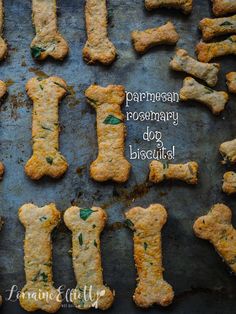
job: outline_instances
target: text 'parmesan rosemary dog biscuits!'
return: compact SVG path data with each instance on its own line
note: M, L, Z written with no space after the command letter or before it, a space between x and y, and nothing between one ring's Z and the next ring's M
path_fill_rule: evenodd
M223 180L223 184L222 188L223 192L224 192L229 195L236 193L236 173L232 171L229 171L224 174Z
M231 93L236 93L236 72L231 72L227 74L226 77L228 89Z
M194 100L201 103L205 105L211 110L214 115L218 115L219 114L224 110L225 106L228 101L229 98L227 93L223 91L215 91L210 88L199 83L191 77L188 77L184 79L184 83L182 88L180 91L180 99L183 101Z
M185 72L198 78L203 80L210 86L215 86L217 82L218 78L218 73L220 68L220 64L216 63L206 63L200 62L196 60L189 56L186 50L182 49L177 49L176 53L173 59L171 60L170 65L171 69L175 70L176 71L180 71Z
M226 163L227 161L231 163L236 163L236 139L233 140L229 141L228 141L221 144L219 150L224 159L224 162L222 163Z
M6 84L2 81L0 81L0 99L6 94L7 90ZM3 163L0 162L0 179L1 181L4 174L4 167Z
M68 165L65 159L59 151L59 132L58 109L58 104L67 91L67 86L64 80L58 77L50 77L41 81L39 78L33 78L29 80L26 86L26 90L33 103L33 116L32 129L33 151L33 156L30 158L25 167L26 174L33 180L37 180L44 176L50 176L53 178L59 178L66 172Z
M33 22L35 27L36 35L31 44L31 53L34 58L39 60L43 60L49 56L57 60L62 60L67 54L69 49L67 43L63 37L58 31L57 26L56 4L56 0L32 0L32 12Z
M201 41L196 47L196 51L198 58L199 61L204 62L208 62L214 58L229 55L231 54L236 55L236 35L234 35L224 40L219 42L209 43L205 43Z
M97 85L92 85L86 90L85 94L90 105L96 110L97 116L98 155L97 159L91 164L90 170L90 174L93 179L101 182L109 180L122 183L128 180L131 166L124 156L125 146L125 132L124 117L121 111L121 107L125 98L125 94L124 87L119 85L110 85L105 88Z
M56 209L55 204L50 204L40 208L32 204L24 204L19 210L19 218L26 230L24 244L24 251L25 255L24 257L26 280L26 284L21 292L19 301L23 309L30 311L42 310L51 313L57 312L61 305L61 296L59 291L53 287L52 274L52 252L51 233L58 223L60 219L60 212Z
M179 38L179 36L174 26L171 22L169 22L162 26L142 31L132 31L131 36L135 50L138 52L143 54L151 48L155 46L156 46L164 44L170 45L174 45L178 42Z
M222 16L230 14L236 13L236 4L235 0L212 0L213 2L213 12L215 16Z
M229 17L211 19L209 18L205 18L200 21L199 27L202 32L203 38L206 41L210 40L215 37L222 35L231 34L235 34L236 32L236 15Z
M127 219L126 223L134 232L133 238L134 242L134 257L138 275L137 281L138 283L133 298L136 305L143 308L147 308L155 304L158 304L162 306L168 306L172 301L174 296L174 292L170 284L167 283L163 278L162 254L161 239L161 231L163 226L167 220L167 213L164 207L159 204L153 204L147 208L137 207L130 209L125 215Z
M6 57L7 51L7 46L5 40L2 38L3 34L4 15L3 2L3 0L0 0L0 60L4 59Z
M107 14L106 0L86 0L85 13L86 23L87 37L87 41L83 50L83 54L84 60L90 64L95 64L93 63L99 62L105 65L109 65L115 60L116 56L116 49L112 42L108 39L107 22L108 19Z
M231 224L232 216L231 210L223 204L215 204L211 209L208 214L197 219L194 224L193 229L196 236L202 239L210 241L214 246L216 250L234 272L236 272L236 231Z
M114 298L112 291L103 282L103 277L101 261L100 240L100 235L105 225L107 218L105 211L99 207L85 208L72 207L67 209L64 215L64 220L66 225L72 232L72 246L73 266L76 278L77 284L76 288L72 291L72 301L76 308L82 310L86 310L92 308L97 308L102 310L106 310L112 305Z
M195 162L189 162L185 164L165 164L159 161L152 161L149 166L150 171L149 176L149 181L153 182L154 183L159 183L166 180L178 180L183 181L189 184L197 184L198 180L198 164Z
M145 0L145 6L147 10L151 10L160 8L162 7L179 9L185 14L190 14L192 10L192 0Z

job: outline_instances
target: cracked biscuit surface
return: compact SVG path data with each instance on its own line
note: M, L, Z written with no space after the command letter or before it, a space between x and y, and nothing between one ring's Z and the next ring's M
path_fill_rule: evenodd
M213 12L215 16L222 16L230 14L236 13L236 4L235 0L212 0L213 4Z
M145 0L145 6L147 10L151 10L161 8L163 7L170 8L180 9L184 14L190 14L192 10L192 0Z

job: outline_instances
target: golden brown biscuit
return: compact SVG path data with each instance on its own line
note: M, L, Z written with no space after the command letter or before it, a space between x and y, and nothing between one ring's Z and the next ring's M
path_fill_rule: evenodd
M86 23L87 37L87 41L83 50L83 56L84 60L90 64L95 64L93 63L99 62L105 65L109 65L115 60L116 56L116 49L112 42L108 39L107 22L107 13L106 0L86 0L85 13Z
M19 210L19 218L26 230L24 244L24 254L25 252L24 261L25 267L26 283L21 292L19 300L21 307L27 311L35 311L39 309L51 313L55 313L60 308L62 299L59 291L53 287L52 272L52 252L51 233L58 223L60 219L60 213L56 208L55 204L50 204L40 208L32 204L24 204Z
M226 77L228 89L231 93L236 93L236 72L231 72L227 74L226 73Z
M100 235L105 225L107 219L107 215L103 209L97 207L87 208L79 208L74 206L66 210L64 217L65 224L72 232L72 246L73 266L76 278L77 284L76 288L72 291L72 301L76 308L82 310L86 310L92 308L97 308L102 310L106 310L112 305L114 298L112 291L103 282L103 274L101 262ZM91 290L90 297L89 294L90 288Z
M236 13L236 4L235 0L212 0L213 4L213 12L215 16L222 16L230 14Z
M232 163L236 163L236 139L230 141L228 141L221 144L219 150L224 159L223 163L229 162Z
M189 56L186 50L182 49L177 49L174 58L171 60L170 65L171 69L175 70L176 71L182 71L187 73L200 79L205 81L208 85L212 87L216 85L218 78L218 73L220 68L220 64L216 63L206 63L200 62L196 60Z
M228 55L232 54L235 55L236 53L236 35L233 35L225 40L218 42L209 43L205 43L202 41L196 45L196 53L199 61L204 62L208 62L214 58Z
M183 101L194 100L201 103L205 105L211 110L214 115L218 115L219 114L224 110L225 106L228 101L229 98L227 93L223 91L216 91L210 88L199 83L194 79L190 77L188 77L184 79L184 83L182 88L180 91L180 99Z
M134 242L134 257L138 275L137 281L138 283L133 298L136 305L143 308L147 308L155 304L158 304L162 306L167 306L173 302L174 292L171 286L163 278L162 254L161 241L161 231L163 226L167 220L167 213L165 208L159 204L153 204L147 208L137 207L130 209L125 215L127 219L126 223L134 232L133 238Z
M215 18L213 19L209 18L205 18L200 21L199 26L200 30L202 31L203 39L206 41L210 40L215 37L222 35L231 34L235 34L236 32L236 15L233 15L235 16L220 18Z
M32 0L32 13L33 23L35 27L36 35L31 44L31 52L33 57L38 60L43 60L49 56L57 60L62 60L68 53L69 48L67 43L63 37L58 31L57 26L56 4L56 0Z
M7 90L6 84L2 81L0 81L0 99L6 94ZM2 180L4 173L4 167L3 163L0 162L0 180Z
M165 180L180 180L185 182L189 184L197 184L198 182L198 164L195 162L189 162L185 164L165 164L159 161L152 161L149 166L150 171L149 176L149 181L153 182L154 183L159 183Z
M179 9L185 14L190 14L192 10L192 0L145 0L145 6L147 10L151 10L160 8L162 7Z
M86 90L85 94L90 105L96 110L97 116L97 126L98 148L99 151L97 159L91 164L90 170L90 174L93 179L97 181L103 182L108 180L112 180L121 183L127 181L129 176L131 165L124 157L125 145L125 132L124 117L121 111L121 107L125 98L124 86L114 85L110 85L106 87L102 87L97 85L92 85Z
M225 261L234 272L236 272L236 231L233 227L231 223L232 215L231 211L226 205L222 204L215 204L211 209L208 214L197 219L194 224L193 229L196 236L202 239L208 240L212 243L218 253Z
M3 0L0 0L0 60L4 59L6 57L7 51L7 45L4 39L2 38L3 34L4 17L4 11L3 4Z
M224 174L223 180L223 184L222 188L223 192L227 193L229 195L236 193L236 173L232 171L229 171Z
M171 22L167 22L165 25L158 27L150 29L147 29L143 31L133 31L131 34L132 41L135 49L138 52L142 54L149 50L152 47L164 44L171 45L175 45L178 41L179 40L179 36L177 32L176 31L175 27Z

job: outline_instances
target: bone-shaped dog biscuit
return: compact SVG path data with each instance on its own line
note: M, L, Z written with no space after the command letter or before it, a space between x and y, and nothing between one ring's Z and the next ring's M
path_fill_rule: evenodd
M6 94L7 90L6 84L2 81L0 81L0 99ZM0 162L0 180L1 180L4 174L4 167L3 163Z
M184 14L190 14L192 10L192 0L145 0L145 6L147 10L151 10L161 8L163 7L170 8L180 9Z
M7 51L7 46L5 41L2 37L3 33L4 15L3 2L3 0L0 0L0 60L4 59L6 57Z
M189 184L197 184L198 180L198 164L195 162L190 162L183 164L165 164L159 161L154 160L150 163L149 167L150 171L149 176L149 181L153 182L154 183L159 183L165 180L178 180L183 181Z
M227 83L228 89L231 93L236 93L236 72L229 72L226 76Z
M213 19L207 18L202 19L199 24L199 27L202 32L203 38L206 41L210 40L215 37L222 35L231 34L235 34L236 32L236 15L233 15L235 16L221 18L217 18Z
M171 60L170 65L171 69L175 70L176 71L182 71L203 80L210 86L215 86L217 82L218 78L218 73L220 68L220 64L216 63L206 63L200 62L196 60L189 56L186 50L182 49L177 49L176 53L173 59Z
M217 91L213 90L210 88L199 83L194 79L190 77L188 77L184 79L184 83L182 88L180 91L180 99L183 101L194 100L201 103L205 105L211 110L213 114L217 115L221 113L224 109L226 104L227 103L229 98L227 93L223 91Z
M105 65L109 65L115 60L116 56L116 49L112 42L108 39L107 22L107 13L106 0L86 0L85 12L86 22L87 37L87 41L83 50L83 56L84 60L90 64L95 64L93 63L99 62Z
M125 215L127 219L127 224L134 232L133 238L134 242L134 258L138 274L137 285L133 298L137 306L144 308L146 308L156 304L163 306L167 306L172 302L174 295L173 289L163 278L162 254L161 241L161 231L163 226L167 220L167 213L165 208L159 204L153 204L147 208L137 207L130 209Z
M92 178L97 181L104 182L102 181L112 180L118 182L124 182L128 180L131 166L124 156L125 144L124 142L125 138L125 132L124 117L121 111L121 107L125 98L124 86L114 85L110 85L105 88L97 85L92 85L86 90L85 94L90 105L93 106L97 114L97 126L98 148L99 150L97 159L92 164L90 168L90 173Z
M167 22L165 25L158 27L141 31L132 31L131 36L135 50L140 53L144 53L152 47L159 45L165 44L170 45L174 45L178 42L179 38L179 36L177 32L176 31L175 27L171 22Z
M224 158L224 163L228 161L231 163L236 163L236 139L233 140L229 141L228 141L221 144L219 150L221 154Z
M58 178L66 172L68 165L65 159L59 151L59 134L58 111L58 104L62 97L66 94L67 86L64 80L58 77L50 77L41 81L39 78L33 78L28 81L26 88L28 95L32 100L34 105L33 112L32 134L33 144L33 156L30 158L25 167L26 174L33 180L37 180L44 176L50 176L54 178Z
M236 13L236 4L235 0L212 0L213 2L213 12L215 16L222 16L230 14Z
M56 0L32 0L32 12L33 22L35 27L36 35L31 44L31 52L33 57L39 60L43 60L49 56L53 58L58 60L62 60L67 54L69 49L67 43L63 37L58 31L57 26L56 4Z
M223 204L215 204L211 209L208 214L197 219L194 224L193 229L196 236L202 239L208 240L212 243L216 250L219 254L226 262L233 271L236 272L236 231L231 224L232 214L231 210L227 206Z
M204 43L202 40L196 47L196 51L198 58L199 61L204 62L208 62L214 58L232 54L236 56L236 35L233 35L225 40L218 42L208 43Z
M72 232L72 246L73 266L76 278L77 285L72 294L73 298L72 301L76 308L83 310L89 309L93 307L98 308L103 310L107 309L112 305L114 298L113 294L109 287L105 286L103 282L103 278L101 261L100 242L100 235L105 225L107 219L107 215L103 209L97 207L87 208L79 208L74 206L66 210L64 217L65 224ZM90 288L91 290L90 298L89 295L88 297Z
M60 212L56 209L55 204L50 204L40 208L32 204L24 204L19 210L19 218L26 230L24 244L24 254L25 252L24 261L25 267L26 283L21 292L19 301L21 306L27 311L35 311L39 309L51 313L57 312L61 305L61 296L59 291L53 287L52 274L52 252L51 233L58 223L60 219Z
M236 192L236 173L232 171L229 171L224 174L223 180L223 184L222 188L223 192L227 193L228 195L235 194Z

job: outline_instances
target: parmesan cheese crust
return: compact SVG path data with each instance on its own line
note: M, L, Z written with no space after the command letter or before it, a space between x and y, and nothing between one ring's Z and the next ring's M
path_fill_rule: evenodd
M33 109L32 137L33 141L33 155L29 160L25 166L25 172L32 180L38 180L44 176L50 176L53 178L59 178L66 172L68 165L65 159L59 151L59 137L58 104L67 91L67 86L65 81L58 77L50 77L41 81L39 78L33 78L29 80L26 86L26 90L30 98L32 99L34 108Z
M105 225L107 219L107 215L103 209L97 207L87 208L79 208L74 206L66 210L64 217L65 224L72 232L72 246L73 266L76 278L77 284L76 288L72 292L73 297L72 301L76 308L82 310L86 310L92 308L97 308L102 310L106 310L112 305L114 298L112 291L103 282L103 278L101 260L100 239L100 235ZM89 291L91 288L91 293L89 297Z
M158 304L162 306L167 306L172 303L174 296L174 292L170 284L167 283L163 278L162 254L161 241L161 231L163 226L167 220L167 213L165 208L159 204L153 204L147 208L137 207L130 209L125 215L127 219L127 224L134 232L133 241L134 239L134 257L138 275L137 281L138 283L133 298L136 305L143 308L147 308L155 304Z
M131 36L135 50L139 53L143 54L148 51L152 47L164 44L169 45L174 45L178 42L179 38L179 36L177 32L176 31L175 27L171 22L167 22L165 25L158 27L150 29L147 29L143 31L132 31Z
M51 233L58 223L60 219L60 213L56 208L55 204L50 204L40 208L32 204L24 204L19 210L19 218L26 230L24 244L24 254L25 252L24 261L25 267L26 283L21 292L19 301L22 308L28 311L35 311L40 309L49 313L55 313L60 308L62 299L59 291L53 287L52 274L52 252Z
M31 44L31 52L33 57L39 60L44 60L49 56L57 60L62 60L68 53L69 48L67 43L63 36L58 32L57 25L56 4L56 0L32 0L32 13L33 23L35 27L36 35Z
M5 95L7 91L7 87L5 83L2 81L0 81L0 99ZM4 173L4 167L3 163L0 162L0 180L2 180Z
M223 180L223 184L222 188L223 192L224 192L229 195L236 193L236 173L232 171L229 171L224 174Z
M231 93L236 93L236 72L231 72L227 74L226 77L228 89Z
M4 15L3 0L0 0L0 60L2 60L6 57L7 53L7 45L5 41L2 36L3 36L3 31L4 19Z
M169 8L179 9L185 14L190 14L192 10L192 0L145 0L145 6L147 10L151 10L160 8L164 7Z
M236 163L236 139L230 141L228 141L221 144L219 149L222 156L223 156L224 160L224 162Z
M215 248L218 253L225 261L232 270L234 272L236 272L236 231L232 225L231 221L232 219L232 213L229 207L223 204L215 204L211 209L208 214L197 219L194 224L193 229L196 236L202 239L208 240Z
M236 13L236 4L235 0L212 0L213 4L213 12L215 16L222 16L230 14Z
M125 98L124 86L114 85L110 85L106 87L102 87L97 85L92 85L86 90L85 95L89 104L96 110L97 116L97 126L98 148L98 157L91 165L90 170L90 174L93 179L100 182L111 180L120 183L127 181L129 176L131 165L125 158L124 154L125 152L125 132L124 117L121 111L121 107Z

